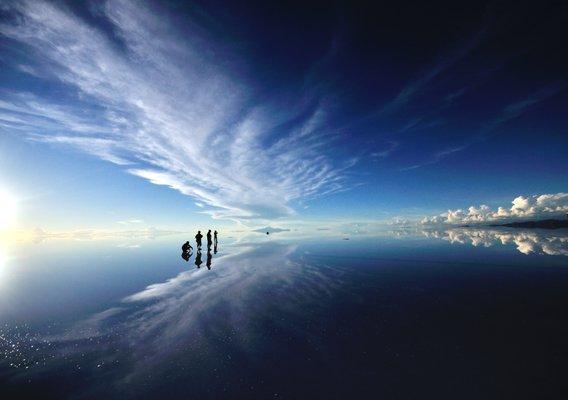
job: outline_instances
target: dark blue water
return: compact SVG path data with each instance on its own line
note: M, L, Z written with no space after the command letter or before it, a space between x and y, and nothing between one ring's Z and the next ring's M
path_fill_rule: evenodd
M186 262L179 256L184 237L160 237L151 239L59 240L4 246L0 276L0 381L3 398L29 396L37 398L265 398L508 399L563 399L568 335L568 233L563 231L459 230L391 233L369 236L294 239L281 235L223 238L208 270L205 252L199 269L195 264L195 254Z

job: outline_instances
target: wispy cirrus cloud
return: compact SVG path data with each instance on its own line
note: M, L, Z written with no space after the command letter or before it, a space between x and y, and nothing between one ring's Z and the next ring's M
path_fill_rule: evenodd
M425 161L405 167L401 168L401 171L405 171L412 170L437 163L450 156L463 151L473 145L484 141L498 133L498 130L505 124L520 117L524 114L531 111L541 103L560 92L567 86L562 82L556 82L556 83L542 87L525 97L507 105L492 119L481 128L478 133L465 140L462 144L445 148L438 151L433 154Z
M388 143L388 147L383 150L371 153L371 157L375 160L379 159L380 158L386 158L400 146L399 142L393 140L389 140Z
M467 57L469 53L475 49L485 37L486 33L486 28L484 27L474 34L467 40L458 44L454 50L441 57L432 65L428 69L424 70L420 76L406 84L394 98L382 107L377 115L386 116L398 111L409 103L434 81L439 78L441 74L452 68L455 64Z
M129 220L123 220L117 221L117 223L122 225L139 224L143 222L143 221L139 219L131 219Z
M430 159L422 163L413 165L399 169L402 171L407 171L423 167L424 166L438 163L443 159L450 155L461 151L470 146L464 144L463 146L451 147L437 152L432 155Z
M55 99L38 89L24 92L2 91L0 101L0 127L11 132L19 132L36 141L71 147L123 167L130 173L158 185L165 185L193 198L213 217L238 220L265 220L294 214L294 203L345 190L347 186L345 174L357 159L334 162L322 150L333 139L325 132L328 113L326 99L314 98L284 109L277 98L261 102L256 99L254 89L246 86L231 69L233 55L224 48L218 48L196 29L188 40L180 41L189 32L177 32L173 24L164 23L167 15L155 16L156 11L141 3L119 0L105 2L98 10L112 29L113 35L94 27L68 10L47 2L11 2L3 9L8 17L0 26L0 33L15 43L25 46L30 65L15 65L21 72L42 70L43 79L59 88L65 95ZM303 93L302 98L310 98L310 94Z
M482 131L481 137L484 138L491 135L498 128L502 125L521 116L542 102L562 91L567 85L563 82L555 82L555 83L542 87L527 96L526 97L505 106L501 113L487 124Z

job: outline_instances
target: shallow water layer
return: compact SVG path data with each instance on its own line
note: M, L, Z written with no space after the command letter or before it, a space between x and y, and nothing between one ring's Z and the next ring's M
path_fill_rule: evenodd
M565 309L568 299L568 233L564 231L523 231L511 229L456 229L419 231L395 231L373 236L340 236L294 238L291 233L222 238L217 252L194 254L185 262L179 249L186 237L171 236L152 238L89 240L48 240L2 247L0 279L0 381L2 392L12 396L32 395L43 398L136 398L168 396L172 398L349 398L355 396L379 398L557 398L562 388L568 321Z

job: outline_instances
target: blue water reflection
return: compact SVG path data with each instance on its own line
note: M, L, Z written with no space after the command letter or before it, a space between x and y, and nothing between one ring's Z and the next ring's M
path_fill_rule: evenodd
M94 241L46 240L30 248L24 244L8 249L1 282L0 377L5 393L48 397L127 398L170 396L176 398L344 398L358 394L405 398L431 394L443 398L498 398L504 393L517 398L543 391L542 387L530 384L529 376L542 378L551 392L561 380L557 368L568 322L562 305L568 300L567 233L505 230L463 230L398 231L372 236L318 238L252 234L221 241L219 251L209 257L203 251L203 265L197 269L195 252L187 263L178 251L185 238L176 236Z

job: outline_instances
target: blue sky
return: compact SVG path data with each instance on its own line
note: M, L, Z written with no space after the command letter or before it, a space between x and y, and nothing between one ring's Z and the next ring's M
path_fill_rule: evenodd
M473 2L456 4L405 2L388 5L306 3L264 4L217 2L18 2L2 1L0 30L0 186L19 197L19 227L58 229L88 228L112 229L154 226L181 229L193 224L232 224L236 222L251 226L299 221L388 221L398 218L418 220L457 210L460 221L561 214L568 208L567 165L568 54L563 40L568 32L566 7L556 2ZM492 211L479 211L484 204Z

